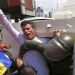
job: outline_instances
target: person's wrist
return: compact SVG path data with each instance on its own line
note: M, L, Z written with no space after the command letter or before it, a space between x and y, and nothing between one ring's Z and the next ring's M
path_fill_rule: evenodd
M20 72L25 66L24 64L23 64L19 67L17 67Z
M19 54L17 55L21 58L23 58L23 55Z

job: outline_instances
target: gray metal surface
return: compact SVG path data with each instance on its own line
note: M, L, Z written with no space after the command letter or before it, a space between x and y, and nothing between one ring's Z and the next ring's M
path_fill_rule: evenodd
M56 30L60 30L58 29L62 30L66 28L67 28L67 24L71 25L72 27L67 29L67 31L63 33L68 33L66 34L70 33L68 34L72 33L75 34L75 18L70 18L72 19L67 19L53 20L40 20L34 21L35 26L36 28L36 32L38 36L43 37L53 37L53 32ZM52 25L50 26L52 27L47 27L48 24Z

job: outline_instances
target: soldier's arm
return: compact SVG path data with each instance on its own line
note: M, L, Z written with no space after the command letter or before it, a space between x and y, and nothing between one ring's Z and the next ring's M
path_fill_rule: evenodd
M44 53L44 48L45 50L46 45L35 41L29 40L25 40L27 41L23 41L25 42L21 45L19 53L19 57L23 57L23 55L24 55L26 51L31 50L36 50L42 53Z

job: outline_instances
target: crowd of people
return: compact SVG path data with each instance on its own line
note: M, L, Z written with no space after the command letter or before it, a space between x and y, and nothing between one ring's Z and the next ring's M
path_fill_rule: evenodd
M20 75L18 74L22 75L69 75L68 73L69 71L70 70L65 68L66 66L64 65L68 64L64 61L66 60L69 61L67 60L71 60L71 56L69 56L62 61L57 62L56 60L56 62L50 61L48 63L43 53L39 52L39 50L35 51L37 50L29 50L25 52L23 56L19 54L19 56L23 58L23 61L19 59L13 60L12 58L12 63L13 61L15 66L16 64L16 68L15 70L19 71L16 73L13 72L12 74L10 71L10 75ZM20 25L23 32L23 34L17 31L8 20L0 8L0 23L13 37L19 44L21 47L22 45L23 44L25 40L29 40L36 41L40 43L47 44L51 39L48 38L38 37L36 35L35 25L30 21L27 21L25 20L21 22L21 25ZM54 32L55 35L56 33L61 31L58 31L60 30ZM61 66L59 67L58 67L59 69L57 69L57 66ZM8 45L9 48L12 46ZM70 64L66 65L69 67ZM12 64L10 68L12 67L13 69ZM9 52L7 53L11 55ZM60 70L62 70L61 72L60 74ZM63 66L64 66L65 66L64 69ZM73 75L71 73L70 75ZM61 68L62 66L62 69L60 69ZM7 47L6 45L5 47Z

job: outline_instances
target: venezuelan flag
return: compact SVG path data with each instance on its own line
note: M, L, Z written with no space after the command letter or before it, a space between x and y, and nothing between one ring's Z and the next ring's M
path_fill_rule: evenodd
M0 50L0 75L3 75L7 69L11 66L12 62L9 58L5 56L2 50Z

